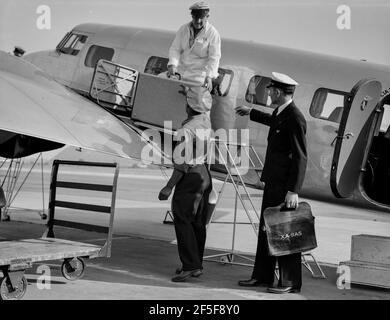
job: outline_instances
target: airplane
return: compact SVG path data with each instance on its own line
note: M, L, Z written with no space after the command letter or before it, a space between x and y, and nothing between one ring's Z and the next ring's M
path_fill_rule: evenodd
M237 116L234 110L237 105L245 104L266 112L271 112L266 89L272 71L288 74L299 83L294 95L294 101L303 113L307 122L308 164L301 196L390 212L390 102L390 66L257 43L230 39L222 39L222 55L218 78L213 89L213 105L210 116L214 130L250 129L249 141L263 161L266 149L268 128L260 124L251 122L248 117ZM88 116L99 122L93 111L102 112L103 108L115 123L133 133L146 128L157 129L164 133L163 120L173 120L173 131L185 117L182 99L176 89L181 82L160 77L167 69L168 50L174 37L174 32L123 26L88 23L78 25L65 35L55 49L30 53L21 58L13 58L29 62L64 87L61 92L69 89L83 97L83 103L88 104ZM3 127L5 121L0 121L0 129L50 140L51 132L39 133L40 118L27 121L34 127L27 133L14 126ZM69 120L71 110L64 99L55 103L48 103L45 109ZM140 141L135 135L131 135L131 144L127 146L125 156L139 157L140 148L130 149ZM110 84L106 77L119 81L126 88L122 90L113 84L110 90L103 90ZM256 175L246 178L255 188L263 188ZM124 133L122 140L108 151L116 150L129 139ZM40 94L44 96L51 91L52 84L45 90L42 85ZM20 92L8 93L6 88L2 93L9 95L9 100ZM54 137L51 141L67 143L66 139ZM113 134L106 128L104 135ZM6 107L1 99L1 109ZM167 81L172 81L173 85L167 85ZM212 175L219 177L216 170ZM116 138L123 135L116 132ZM97 149L108 150L103 146Z

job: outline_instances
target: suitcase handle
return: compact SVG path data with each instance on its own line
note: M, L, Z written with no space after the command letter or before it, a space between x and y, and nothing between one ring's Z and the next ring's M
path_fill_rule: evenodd
M288 207L284 204L282 204L280 208L281 213L282 212L291 211L295 211L297 207L295 208L286 208Z
M178 79L176 80L181 80L181 74L177 72L175 74L170 76L169 78Z

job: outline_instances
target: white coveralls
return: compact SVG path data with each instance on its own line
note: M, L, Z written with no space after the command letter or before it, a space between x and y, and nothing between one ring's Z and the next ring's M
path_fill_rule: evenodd
M190 22L180 27L170 48L169 53L169 60L168 65L173 65L177 67L179 72L182 76L182 80L193 81L203 85L206 75L213 79L217 78L218 76L219 61L221 56L221 39L217 30L208 21L198 34L190 47L191 37L193 34L193 30Z

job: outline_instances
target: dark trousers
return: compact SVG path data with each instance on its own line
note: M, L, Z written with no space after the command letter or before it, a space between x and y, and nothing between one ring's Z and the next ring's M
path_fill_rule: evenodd
M190 169L176 185L172 201L172 211L174 218L174 223L177 241L179 255L184 271L187 271L202 268L203 257L206 238L206 209L208 202L208 197L211 190L211 177L206 165L196 165Z
M252 278L256 279L261 282L271 284L274 282L274 274L276 263L278 261L279 273L279 286L293 286L297 288L301 288L302 282L301 257L301 253L299 253L278 257L270 256L268 249L266 232L262 230L264 225L263 215L261 215L257 249L254 268L252 274ZM264 189L261 213L263 213L266 208L277 206L283 202L284 202L287 191L284 187L266 185Z

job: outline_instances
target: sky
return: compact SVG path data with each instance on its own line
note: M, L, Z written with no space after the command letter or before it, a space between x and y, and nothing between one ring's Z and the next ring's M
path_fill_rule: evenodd
M347 1L317 0L208 0L211 8L209 21L217 28L223 38L247 40L356 59L365 59L371 62L390 65L390 43L389 39L390 25L390 0L351 0ZM154 28L175 31L184 23L190 20L188 7L195 1L181 0L80 0L76 1L52 0L0 0L0 50L11 51L15 45L21 46L28 52L54 48L67 31L71 30L77 24L91 22ZM50 21L45 19L47 29L42 29L38 22L42 20L42 6L50 9Z

